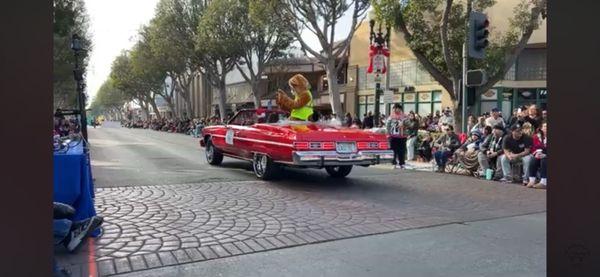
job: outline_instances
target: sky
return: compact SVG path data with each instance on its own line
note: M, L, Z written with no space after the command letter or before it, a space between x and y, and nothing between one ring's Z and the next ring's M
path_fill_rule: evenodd
M88 94L92 100L95 96L98 90L110 73L112 61L120 54L122 50L130 49L135 43L137 38L137 33L141 26L148 24L154 15L156 5L158 4L159 0L84 0L90 20L90 32L92 36L93 46L86 75ZM336 40L345 37L351 24L351 14L349 11L339 23L336 29ZM314 45L315 50L320 49L318 41L314 35L304 32L303 37L310 46Z

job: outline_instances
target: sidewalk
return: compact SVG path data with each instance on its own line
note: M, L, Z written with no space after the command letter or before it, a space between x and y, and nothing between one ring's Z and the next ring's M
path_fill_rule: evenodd
M546 272L546 212L527 215L439 226L335 241L239 256L135 272L118 276L126 277L201 276L229 276L233 277L260 276L432 276L544 276Z
M435 168L435 163L434 165L433 161L428 163L424 162L410 161L406 161L406 169L411 170L429 172L433 172ZM383 169L394 170L392 165L390 164L381 164L372 166L374 168Z

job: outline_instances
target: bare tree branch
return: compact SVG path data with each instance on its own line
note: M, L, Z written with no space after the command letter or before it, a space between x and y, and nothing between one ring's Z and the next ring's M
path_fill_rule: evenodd
M448 39L448 22L453 2L453 0L447 0L445 5L441 22L440 31L441 36L442 48L444 59L451 76L455 80L460 79L460 75L457 71L454 63L451 57L449 44Z
M453 101L457 98L453 88L452 81L445 77L441 71L428 59L424 53L417 49L411 49L413 53L419 62L431 75L446 91L448 91L450 96ZM405 22L401 11L395 13L394 22L398 30L403 34L406 41L409 42L412 40L412 33L408 29ZM400 7L398 6L395 8L400 9Z

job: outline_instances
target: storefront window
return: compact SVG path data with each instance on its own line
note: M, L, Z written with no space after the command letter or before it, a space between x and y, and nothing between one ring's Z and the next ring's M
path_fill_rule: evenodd
M527 105L536 104L536 89L524 88L526 89L518 89L517 92L517 103L519 106L523 105Z
M433 103L433 111L434 113L438 111L440 111L441 114L442 107L442 103L440 102L436 102L438 103Z
M538 104L539 108L543 110L547 110L547 89L540 89L538 93Z
M431 103L419 103L418 106L418 114L422 116L426 116L432 113L432 107Z
M442 93L438 91L439 92L433 92L433 101L436 102L441 102L442 100Z
M426 116L442 109L442 102L441 104L442 95L442 91L429 91L427 92L408 92L394 95L393 103L400 103L403 107L404 113L414 112L422 116ZM359 108L358 106L359 116L363 117L365 113L370 111L374 113L375 102L375 98L372 94L371 96L359 96ZM384 103L380 103L380 113L388 115L391 111L393 104L388 104L387 107ZM389 107L389 111L385 109Z

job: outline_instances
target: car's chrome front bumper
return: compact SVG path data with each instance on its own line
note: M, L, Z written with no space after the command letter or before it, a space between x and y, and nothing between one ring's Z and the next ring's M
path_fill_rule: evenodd
M293 151L293 164L300 166L321 167L328 166L351 165L373 165L392 161L394 157L394 154L392 150L371 150L367 151L359 151L356 153L342 154L335 151Z

